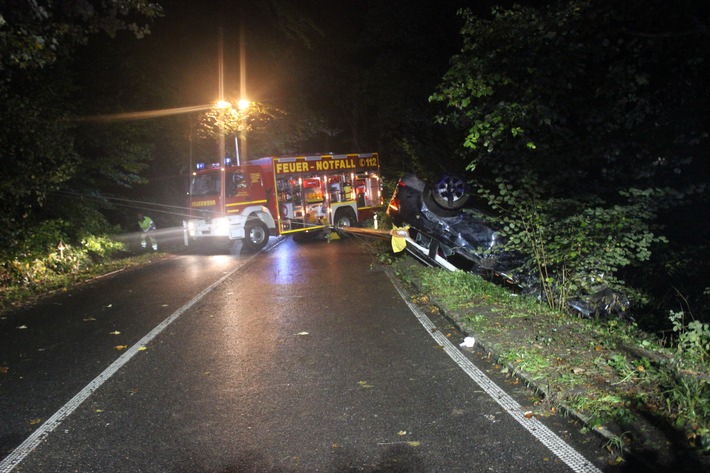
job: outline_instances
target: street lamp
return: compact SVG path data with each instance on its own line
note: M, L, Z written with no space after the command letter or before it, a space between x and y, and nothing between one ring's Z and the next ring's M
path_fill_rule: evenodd
M246 111L251 106L251 102L246 99L242 99L237 102L235 108L231 102L221 99L216 102L214 106L216 114L215 117L219 126L220 154L221 158L224 159L225 151L224 138L225 128L235 131L235 142L236 160L235 164L240 165L240 154L239 137L242 141L242 155L246 156Z

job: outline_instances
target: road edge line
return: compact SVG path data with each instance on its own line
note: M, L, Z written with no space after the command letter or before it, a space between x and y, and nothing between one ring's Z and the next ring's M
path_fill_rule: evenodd
M385 272L400 296L410 309L420 323L456 364L512 417L555 455L574 471L580 473L601 473L600 469L557 435L535 417L529 419L525 416L520 404L504 391L476 366L436 328L435 324L414 304L409 299L409 295L391 270L386 268Z
M0 473L9 473L17 466L96 390L137 354L151 341L189 309L226 280L238 271L244 268L256 254L240 265L230 271L199 293L179 309L174 312L128 349L47 420L25 440L0 462Z

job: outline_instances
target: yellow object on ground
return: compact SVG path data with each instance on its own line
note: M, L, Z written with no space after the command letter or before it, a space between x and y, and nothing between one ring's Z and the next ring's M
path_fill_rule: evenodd
M339 240L340 238L340 236L334 231L332 231L328 233L327 237L327 241L329 242L335 240Z
M403 251L406 247L406 238L409 236L408 231L409 227L408 226L400 228L393 225L393 229L389 232L392 235L391 242L393 250L396 253Z
M391 238L392 247L395 253L403 251L406 247L406 239L409 238L409 226L399 228L394 225L392 230L379 230L367 228L343 227L338 228L338 231L342 231L350 233L374 237L384 239Z

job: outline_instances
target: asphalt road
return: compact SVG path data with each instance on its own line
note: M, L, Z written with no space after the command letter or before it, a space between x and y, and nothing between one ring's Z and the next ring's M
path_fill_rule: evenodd
M441 317L425 315L411 305L363 247L350 240L296 243L287 237L257 255L179 255L144 267L113 274L0 319L0 459L0 472L322 472L524 472L611 471L598 438L578 433L580 426L561 417L527 418L523 413L532 408L532 393L498 374L496 368L473 351L457 347L462 338Z

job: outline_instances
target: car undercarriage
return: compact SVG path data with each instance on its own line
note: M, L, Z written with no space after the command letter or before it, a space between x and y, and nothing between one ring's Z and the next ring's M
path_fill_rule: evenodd
M452 271L460 270L477 274L489 280L504 284L519 293L546 299L536 268L531 258L519 253L505 250L503 237L488 222L484 213L471 205L465 182L462 178L449 175L442 177L432 184L413 175L406 175L400 179L386 212L395 226L409 226L406 250L424 264ZM574 312L585 317L617 317L630 319L628 312L629 302L627 298L602 284L587 292L572 295L567 300L567 306Z

